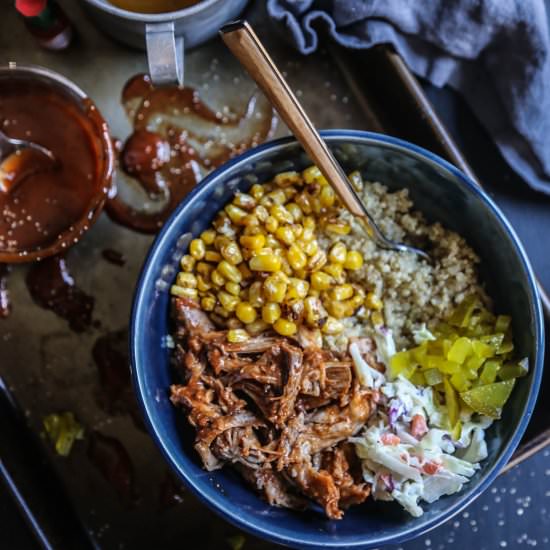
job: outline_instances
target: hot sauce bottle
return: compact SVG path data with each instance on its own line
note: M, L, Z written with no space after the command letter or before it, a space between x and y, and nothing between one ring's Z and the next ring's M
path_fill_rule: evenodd
M23 16L25 24L30 33L36 38L41 47L51 50L61 50L66 48L70 44L73 34L72 28L69 20L57 3L53 0L16 0L15 5L19 13Z

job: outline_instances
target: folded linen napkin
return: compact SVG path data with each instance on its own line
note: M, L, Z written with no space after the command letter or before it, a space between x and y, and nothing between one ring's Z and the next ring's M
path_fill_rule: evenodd
M297 48L304 54L313 52L318 46L318 30L324 29L341 45L352 48L365 48L382 43L392 43L413 72L438 86L449 84L463 94L477 116L492 136L506 160L531 187L550 195L550 42L546 4L543 0L268 0L268 12L273 19L288 30Z

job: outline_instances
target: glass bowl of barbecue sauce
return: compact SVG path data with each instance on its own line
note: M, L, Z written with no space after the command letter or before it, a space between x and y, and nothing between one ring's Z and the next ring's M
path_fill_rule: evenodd
M77 242L99 216L110 190L114 159L114 150L107 125L95 105L81 89L61 75L45 68L33 66L17 66L13 64L0 68L0 129L9 137L33 142L50 150L56 159L54 163L40 163L34 155L24 153L29 150L21 150L16 158L0 159L0 166L9 164L11 185L0 190L0 262L17 263L38 260L61 252Z

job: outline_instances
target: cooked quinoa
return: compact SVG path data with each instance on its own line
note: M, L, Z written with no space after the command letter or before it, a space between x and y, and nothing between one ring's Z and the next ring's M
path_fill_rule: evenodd
M479 283L476 266L479 261L478 256L460 235L443 227L440 223L428 224L420 212L415 211L407 189L391 192L382 183L366 183L361 197L382 231L387 237L398 242L422 243L435 261L432 266L415 254L384 250L376 246L369 238L357 220L345 210L340 216L349 222L352 228L347 236L329 236L325 234L319 239L324 248L328 248L338 241L343 242L348 248L360 251L364 258L364 266L349 275L352 280L375 292L382 299L385 325L391 329L398 349L406 347L413 343L412 330L420 327L423 322L429 327L444 319L454 307L470 294L478 294L487 302L487 296ZM372 324L359 312L356 316L345 319L346 330L338 336L324 336L330 347L345 348L349 337L372 332Z

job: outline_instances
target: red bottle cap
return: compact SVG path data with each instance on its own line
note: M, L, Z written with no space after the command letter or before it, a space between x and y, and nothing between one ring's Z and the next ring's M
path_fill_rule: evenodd
M45 8L48 0L16 0L15 5L16 9L25 17L33 17L38 16Z

